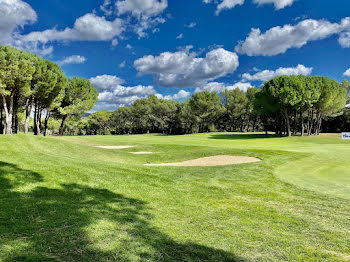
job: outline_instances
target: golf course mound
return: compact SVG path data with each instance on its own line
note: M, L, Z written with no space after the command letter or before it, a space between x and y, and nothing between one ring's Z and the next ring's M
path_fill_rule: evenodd
M252 163L262 161L259 159L254 157L240 156L216 155L218 156L213 156L200 158L181 162L171 163L151 164L147 164L145 165L152 166L181 166L185 167L212 166L220 166L233 165L247 163Z
M97 148L108 149L115 150L126 149L136 147L134 146L96 146Z

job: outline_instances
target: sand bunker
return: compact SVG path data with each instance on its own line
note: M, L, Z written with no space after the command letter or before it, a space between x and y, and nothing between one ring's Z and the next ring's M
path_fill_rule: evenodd
M251 163L261 161L260 159L252 157L242 156L235 156L220 155L216 156L206 157L203 158L195 159L182 162L173 163L151 164L147 164L145 165L152 166L183 166L187 167L196 166L220 166L231 165L247 163Z
M113 150L123 149L132 148L136 146L97 146L95 147L106 149L115 149Z
M144 155L153 154L153 152L130 152L131 154L138 155Z

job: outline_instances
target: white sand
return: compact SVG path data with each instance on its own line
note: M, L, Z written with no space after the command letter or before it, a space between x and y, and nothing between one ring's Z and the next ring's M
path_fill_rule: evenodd
M252 157L242 156L235 156L219 155L217 156L213 156L190 160L181 162L173 163L151 164L147 164L145 165L152 166L184 166L188 167L195 166L220 166L231 165L247 163L251 163L261 161L260 159Z
M106 149L112 149L116 150L123 149L132 148L136 146L97 146L95 147Z

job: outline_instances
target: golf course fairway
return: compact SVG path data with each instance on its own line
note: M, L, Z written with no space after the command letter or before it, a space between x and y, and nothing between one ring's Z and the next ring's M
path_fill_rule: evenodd
M324 134L320 136L284 138L272 135L231 133L209 133L179 136L169 136L154 134L142 135L108 136L39 137L21 135L0 137L0 261L350 261L350 141L342 141L339 134ZM209 166L157 166L152 164L175 163L216 156L233 156L259 159L255 162L231 165Z

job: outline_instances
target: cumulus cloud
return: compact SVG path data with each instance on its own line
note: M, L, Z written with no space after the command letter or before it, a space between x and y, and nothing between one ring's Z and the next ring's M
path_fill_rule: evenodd
M339 38L338 41L340 45L344 48L350 48L350 32L345 32L341 33Z
M142 15L148 16L150 17L158 15L164 11L167 8L168 4L167 0L124 0L122 1L117 1L116 4L117 10L119 15L127 13L131 13L133 15L138 17Z
M121 106L128 106L135 102L136 100L147 97L151 95L155 95L159 98L170 100L177 100L182 99L187 97L191 94L183 89L177 93L173 95L169 95L165 96L157 93L153 86L135 85L137 86L127 86L123 85L125 81L117 76L109 75L101 75L91 78L90 77L90 81L99 91L99 98L95 110L113 110Z
M259 5L268 4L274 4L276 10L282 9L288 6L290 6L297 0L255 0L253 1Z
M147 35L146 30L152 28L161 23L165 23L165 19L159 16L168 6L167 0L124 0L120 1L110 0L105 0L100 9L104 12L106 16L114 16L118 15L123 17L118 17L114 19L107 19L103 16L98 16L95 12L89 13L77 18L73 26L62 29L53 28L42 31L35 31L25 35L20 34L19 30L26 25L33 23L37 21L37 14L27 3L21 0L0 0L0 24L1 44L10 44L17 47L43 55L47 55L53 51L53 42L86 41L111 41L112 48L118 44L118 39L124 31L136 33L139 37L143 37Z
M165 22L165 19L160 16L168 6L167 0L122 0L118 1L114 0L105 0L103 4L99 7L107 16L111 16L113 14L120 16L126 16L125 20L127 21L131 31L134 31L140 38L147 36L146 30L156 27L157 25ZM151 31L154 33L158 31L156 28Z
M245 81L260 81L265 82L275 77L283 75L309 75L312 73L313 69L312 67L306 67L300 64L296 67L289 67L285 68L281 67L276 70L264 70L259 72L252 75L248 73L246 73L242 75L242 79Z
M202 58L196 57L197 54L188 52L190 50L185 50L174 52L165 52L157 56L147 55L135 61L134 64L140 75L150 74L154 76L154 81L161 86L166 87L191 87L202 86L208 82L234 72L237 68L239 64L239 60L237 54L226 50L222 48L218 48L209 52Z
M0 0L0 44L12 44L14 35L17 33L18 29L22 28L26 25L31 24L37 21L37 15L30 5L23 1L19 0Z
M345 31L345 32L350 31L350 17L342 19L341 23L332 23L326 20L316 20L310 19L304 20L295 25L287 25L274 27L263 33L262 33L260 29L252 29L247 38L239 43L235 48L236 52L250 56L255 56L260 55L267 56L271 56L284 53L289 49L294 48L300 48L305 45L310 41L320 40ZM346 47L346 39L348 39L348 34L341 36L339 41L343 47Z
M112 86L108 85L108 89L104 84L101 86L94 84L100 90L98 99L98 103L99 107L104 106L104 109L108 109L113 108L115 109L121 106L128 106L135 102L136 100L147 97L150 95L155 95L156 93L155 89L151 86L145 86L141 85L133 86L124 86L119 84Z
M90 13L83 16L77 19L74 24L73 28L67 28L63 30L51 29L39 32L32 32L27 35L23 35L21 38L22 41L29 42L38 42L45 43L55 41L107 41L111 40L122 33L124 29L122 19L117 18L113 21L107 21L104 17L100 17L94 14Z
M231 9L238 5L242 5L244 4L244 0L224 0L219 4L217 6L216 15L219 15L221 11L225 10L226 9Z
M217 5L217 9L215 13L217 15L219 15L221 11L225 10L226 9L231 9L238 5L243 5L245 1L246 0L219 0L221 1L213 0L203 0L203 2L207 4L210 3L216 3Z
M219 15L221 11L226 10L232 9L238 5L243 5L245 1L246 0L203 0L203 2L207 4L210 3L216 3L217 5L217 9L215 13L217 15ZM288 6L290 6L297 0L253 0L253 2L259 5L270 4L274 4L276 10L282 9Z
M125 82L124 80L116 76L108 75L104 74L106 75L101 75L91 78L90 77L90 82L97 88L100 90L111 90L116 86L124 84Z
M350 68L348 69L344 72L344 76L350 77Z
M237 88L243 91L247 91L247 89L253 87L250 83L244 82L238 82L232 85L224 84L226 83L215 82L211 82L201 87L197 87L195 90L196 94L198 92L206 91L213 92L221 92L225 90L232 90Z
M85 63L87 59L83 56L77 55L71 55L73 56L65 57L60 61L58 61L59 66L60 65L73 64L81 64Z
M192 94L189 92L184 90L180 90L179 92L173 95L168 95L164 96L160 94L156 94L156 95L159 99L172 100L179 100L187 98Z

